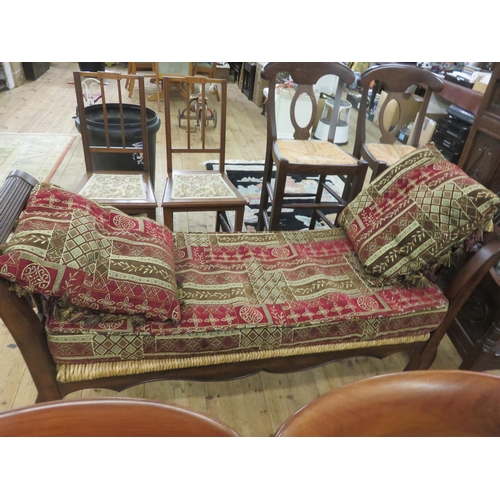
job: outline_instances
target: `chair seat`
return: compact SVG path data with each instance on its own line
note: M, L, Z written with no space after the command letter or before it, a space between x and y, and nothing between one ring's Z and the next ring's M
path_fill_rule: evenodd
M194 173L193 172L174 172L172 176L172 191L171 196L173 199L196 198L237 198L237 194L233 191L224 178L219 172L208 172Z
M380 162L385 162L387 166L390 166L403 157L415 150L413 146L390 144L366 143L365 147L370 154Z
M153 187L149 176L141 172L127 173L123 171L98 171L100 172L87 173L75 189L75 192L85 197L90 198L99 203L112 206L130 214L136 214L144 210L150 218L155 219L154 213L158 204L155 196Z
M246 205L247 201L237 190L232 184L225 173L201 171L175 171L168 174L162 203L162 207L167 209L172 208L184 207L184 210L199 208L199 210L207 210L209 206L212 207L216 206L222 209L227 209L231 206L242 206ZM205 204L201 204L202 199L206 200Z
M105 200L108 199L139 200L145 200L147 195L141 173L128 175L104 174L94 173L88 180L79 192L79 194L88 198Z
M357 160L343 150L338 146L327 141L313 140L277 140L277 147L282 157L288 159L289 163L317 165L352 165L357 163Z

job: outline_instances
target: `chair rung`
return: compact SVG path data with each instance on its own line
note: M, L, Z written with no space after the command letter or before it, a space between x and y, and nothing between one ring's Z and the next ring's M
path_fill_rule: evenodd
M330 220L328 219L324 213L319 210L316 209L315 211L319 218L321 218L330 228L334 228L336 227L334 223Z
M218 212L217 215L218 218L221 226L222 226L224 232L232 232L232 230L227 219L225 215L225 212Z
M289 208L312 209L316 209L320 208L327 209L325 208L334 209L343 209L345 206L345 204L335 203L323 203L284 203L281 208Z

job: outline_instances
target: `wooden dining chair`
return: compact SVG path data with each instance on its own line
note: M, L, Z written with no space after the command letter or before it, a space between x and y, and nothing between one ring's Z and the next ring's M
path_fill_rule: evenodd
M267 137L264 172L257 230L280 230L280 217L283 210L303 208L311 210L310 230L316 228L316 222L319 218L329 227L335 226L327 212L338 214L355 195L361 191L367 167L365 161L359 161L334 143L344 86L353 82L355 77L353 72L342 63L324 63L272 62L265 65L262 71L262 78L274 83L269 85L269 93L266 105L267 109ZM318 113L317 97L313 86L325 75L338 76L335 102L331 116L327 140L312 140L312 128ZM314 176L318 181L318 189L312 193L295 193L286 188L288 177L293 175ZM328 176L342 176L344 187L341 193L336 192L328 181ZM289 77L286 84L279 84L278 76L285 74ZM331 199L326 202L323 196L325 190Z
M150 400L127 398L96 398L94 399L66 400L37 404L0 413L0 437L238 437L237 433L227 425L213 417L185 408L171 404Z
M500 436L500 377L488 374L458 370L441 371L415 371L378 376L352 383L331 391L303 407L286 421L275 434L280 437L303 436L313 437L424 436Z
M205 76L212 79L216 78L216 74L217 64L216 62L192 62L192 76L200 75ZM221 100L216 86L214 92L217 100Z
M153 63L149 62L128 62L127 70L128 74L132 75L136 74L138 70L141 71L153 71ZM125 88L129 90L129 97L132 97L135 84L135 79L127 79L125 84Z
M180 108L174 111L171 98L165 98L165 114L167 178L162 204L165 225L173 230L174 212L184 212L217 211L215 230L241 231L243 225L244 209L247 202L230 181L225 171L226 118L227 96L227 81L207 78L202 76L191 77L163 77L163 87L167 97L174 86L182 85L187 91ZM192 160L193 155L217 154L219 158L218 169L213 171L174 169L174 154L180 154ZM211 84L220 87L220 105L213 109L209 100ZM234 228L230 228L225 214L228 210L235 212Z
M444 81L432 72L415 66L399 64L383 64L366 69L360 76L359 85L362 89L362 93L358 115L353 153L355 157L367 161L372 173L372 178L418 147L428 105L433 92L439 93L444 87ZM406 115L402 112L405 99L410 99L409 89L415 86L425 87L425 93L418 113L418 117L414 124L411 142L406 145L395 141L403 126L408 125ZM375 88L384 88L387 95L378 112L378 127L381 135L378 142L368 142L366 132L367 113L371 112L369 108L370 104L375 102L374 95L370 95L370 89L375 93Z
M81 134L86 171L83 177L76 187L75 191L100 203L112 206L132 215L146 213L149 218L156 220L157 203L154 192L154 171L151 167L152 155L156 152L155 144L150 144L148 125L150 120L153 127L159 129L159 119L155 113L146 108L144 77L137 75L124 75L108 72L89 73L75 72L74 79L77 103L77 115L76 124ZM83 80L90 77L100 81L100 104L86 107ZM125 103L123 97L123 83L132 77L138 84L139 94L139 105Z

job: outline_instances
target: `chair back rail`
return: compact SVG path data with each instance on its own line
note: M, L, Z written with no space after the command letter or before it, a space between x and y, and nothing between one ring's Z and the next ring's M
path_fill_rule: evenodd
M353 72L343 64L335 62L331 63L301 63L297 67L298 63L276 62L269 62L262 68L262 78L271 82L278 82L277 75L281 73L288 73L296 87L290 106L290 119L294 129L294 140L308 140L311 136L311 128L315 122L318 107L313 87L322 76L330 74L339 76L336 94L341 97L345 84L349 85L354 82L355 76ZM276 93L273 88L270 88L267 105L268 111L268 133L275 141L278 137L277 124L275 119ZM300 125L297 120L297 105L299 98L304 95L308 95L311 103L311 114L305 125ZM328 137L328 141L333 143L336 128L338 119L341 101L340 97L335 100L334 108L332 112ZM281 91L287 92L286 88Z
M353 152L354 156L359 157L363 145L366 141L366 118L370 99L368 95L373 83L380 82L384 84L387 94L386 98L380 109L379 116L379 126L381 134L380 143L385 144L393 144L404 123L402 113L400 112L398 123L392 127L385 127L384 113L389 103L396 101L400 111L403 102L403 96L411 86L417 85L426 89L417 120L413 127L415 131L412 138L411 146L418 147L422 128L425 118L425 114L433 92L439 93L444 87L444 82L440 77L427 70L413 66L400 64L386 64L370 68L361 74L359 82L362 91L356 131L356 137Z
M123 75L118 73L104 72L89 73L83 72L74 72L74 78L76 94L86 168L88 172L94 172L92 153L99 153L126 154L137 153L143 155L142 165L145 173L150 173L150 164L148 139L146 106L144 77L140 75ZM105 142L105 146L91 144L82 83L86 78L96 78L100 83L102 108L103 114L103 123ZM132 146L126 146L126 138L124 104L121 83L131 79L138 83L139 91L140 124L141 130L141 141ZM112 98L113 104L118 104L120 137L121 146L111 145L110 119L108 105L110 99L109 95L113 89L106 90L106 80L113 80L116 84L116 98Z
M167 154L167 171L171 174L173 167L173 153L214 153L219 155L219 166L222 174L225 170L226 117L227 109L227 81L223 79L210 79L202 75L197 76L163 76L163 84L164 92L167 97L174 87L185 86L185 110L190 110L190 101L196 93L195 89L201 90L199 99L201 99L201 120L197 120L190 111L186 113L186 146L174 147L172 139L174 133L171 116L172 108L171 99L164 99L165 111L165 119ZM208 146L207 135L207 106L203 104L208 98L208 89L210 85L220 86L220 112L217 117L217 126L219 130L217 148L211 141ZM200 136L201 146L194 144L192 127L193 121L200 121Z

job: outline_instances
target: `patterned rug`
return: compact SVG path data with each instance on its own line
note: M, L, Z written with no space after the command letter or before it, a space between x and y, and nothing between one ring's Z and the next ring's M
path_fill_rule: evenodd
M49 181L63 160L77 135L46 134L0 133L0 183L2 183L10 172L17 169L25 171L40 181Z
M240 192L250 203L245 207L244 224L244 231L255 232L257 222L262 185L264 162L226 161L226 172L231 181ZM310 221L311 211L304 209L284 209L280 221L280 230L299 230L308 229ZM317 189L317 176L311 176L291 175L287 183L287 192L306 193L315 193ZM341 194L344 186L343 180L336 176L328 176L328 182L336 193ZM206 169L211 170L218 167L218 162L206 162ZM232 226L234 219L233 213L228 213L227 218ZM331 195L325 192L323 200L333 201ZM318 222L316 228L325 228L324 223ZM312 200L306 198L302 199L298 198L296 201L307 202Z

